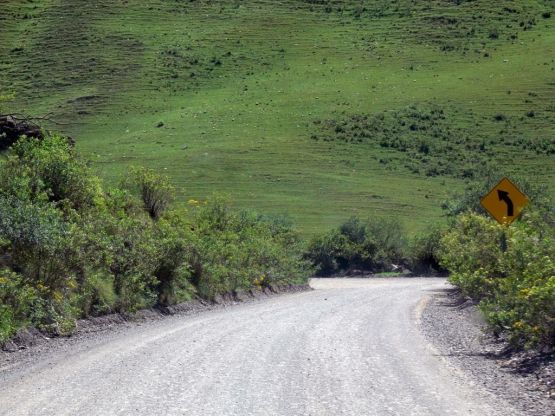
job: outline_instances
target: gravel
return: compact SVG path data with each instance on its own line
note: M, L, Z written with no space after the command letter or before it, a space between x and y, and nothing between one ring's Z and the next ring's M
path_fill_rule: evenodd
M144 309L131 314L116 313L77 320L75 330L70 336L62 337L50 337L35 328L31 328L19 331L12 339L0 346L0 377L5 374L53 354L69 352L75 347L98 344L125 335L128 330L171 318L180 319L191 317L203 312L222 310L245 303L254 302L288 293L294 293L313 290L308 284L300 285L271 285L261 290L255 289L217 295L212 302L201 299L188 301L168 307Z
M511 353L507 343L502 339L496 339L487 332L486 324L476 306L469 300L462 299L459 293L452 286L434 292L420 318L421 330L440 355L452 366L462 372L472 382L483 387L487 391L506 401L529 416L555 415L555 364L553 357L532 352Z
M46 341L13 354L10 362L0 362L0 415L87 415L150 415L154 414L195 416L296 415L444 416L453 415L521 416L532 414L489 389L431 344L421 330L428 327L429 313L436 306L425 307L431 297L446 287L444 278L368 278L364 279L314 279L310 284L315 290L270 297L262 301L234 302L195 312L115 324L109 329L94 325L71 338Z

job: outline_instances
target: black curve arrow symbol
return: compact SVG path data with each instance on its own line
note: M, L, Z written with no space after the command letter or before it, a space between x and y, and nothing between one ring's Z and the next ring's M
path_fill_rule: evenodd
M500 201L504 201L507 205L507 216L511 218L514 214L514 207L513 202L510 198L508 192L500 190L498 190L498 196Z

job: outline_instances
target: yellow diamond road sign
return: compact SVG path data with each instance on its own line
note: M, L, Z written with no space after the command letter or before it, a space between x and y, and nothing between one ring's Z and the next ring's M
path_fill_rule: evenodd
M511 224L520 214L529 201L526 195L521 192L509 179L504 178L485 196L480 201L483 208L489 212L495 220L502 224Z

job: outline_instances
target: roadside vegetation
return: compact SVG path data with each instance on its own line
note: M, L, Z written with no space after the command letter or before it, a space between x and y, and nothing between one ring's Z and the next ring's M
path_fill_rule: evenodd
M372 218L364 220L353 216L338 227L320 235L315 236L309 241L304 256L315 266L317 275L322 276L363 274L382 275L383 276L404 274L441 275L447 272L439 262L438 253L440 241L444 233L444 228L437 226L410 236L401 222L395 219Z
M482 179L469 182L466 192L451 198L442 206L448 219L447 225L430 227L427 232L408 237L399 221L374 218L364 221L353 217L339 227L312 239L305 254L320 276L368 273L385 276L389 272L405 270L418 275L449 274L449 281L460 289L462 296L472 299L480 308L493 333L508 340L514 348L537 348L552 352L555 345L555 217L552 203L543 188L530 184L526 179L518 178L518 186L529 195L532 201L519 220L509 226L500 225L488 216L479 205L479 200L500 178L492 172L483 171Z
M453 228L445 234L441 242L440 255L442 264L451 271L450 281L461 289L462 293L477 301L479 306L495 334L506 335L513 346L529 346L551 347L555 346L555 226L553 222L549 223L540 213L531 210L526 213L521 221L509 227L503 226L484 216L471 212L460 215L453 224Z
M406 261L405 253L406 243L403 230L400 223L394 220L387 220L383 221L375 220L362 221L354 217L343 223L340 227L320 236L315 237L310 243L307 250L306 256L317 268L317 273L321 275L334 275L345 272L349 273L354 270L378 272L392 271L395 267L394 263L401 265Z
M450 281L461 289L462 294L476 301L494 332L507 338L514 346L553 348L555 335L555 216L550 199L541 187L519 177L517 183L534 202L512 226L500 226L483 212L477 201L495 182L497 173L486 169L481 172L482 180L469 182L466 192L451 198L442 205L449 223L411 236L400 221L388 218L370 217L363 220L353 216L338 227L304 242L288 218L262 215L249 211L232 209L226 197L217 196L205 201L190 199L185 206L174 203L175 190L166 177L146 168L133 168L119 186L106 188L66 137L44 132L40 138L23 136L10 147L0 168L0 342L9 338L20 328L35 326L50 334L64 335L72 332L78 318L115 312L130 313L142 308L167 306L199 297L211 300L220 294L279 285L304 283L313 271L322 276L367 273L390 277L409 272L424 275L450 273Z
M0 342L10 337L20 328L33 325L50 334L62 335L71 333L78 318L115 312L128 313L143 308L172 305L199 296L210 300L219 294L280 285L305 283L310 270L308 263L301 258L300 238L288 219L232 209L224 197L215 197L207 201L190 200L186 209L172 204L174 189L167 179L148 169L134 168L120 187L106 188L65 137L46 134L43 139L22 137L11 147L0 167Z
M443 235L436 253L442 265L450 271L450 281L461 289L462 293L477 302L493 332L506 338L515 347L537 347L552 351L555 346L555 218L552 201L540 187L531 185L524 178L516 182L530 197L532 202L519 219L510 226L501 225L486 215L477 204L473 196L478 190L491 186L491 179L474 184L453 204L445 206L452 209L450 225Z

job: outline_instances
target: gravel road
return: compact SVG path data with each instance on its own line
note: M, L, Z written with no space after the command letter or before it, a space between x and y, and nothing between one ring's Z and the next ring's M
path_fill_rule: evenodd
M432 292L446 286L442 278L385 279L314 279L310 284L317 290L286 295L184 317L177 316L128 328L40 355L34 362L0 371L0 415L241 415L442 415L520 415L510 405L480 387L440 356L417 328L420 315Z

